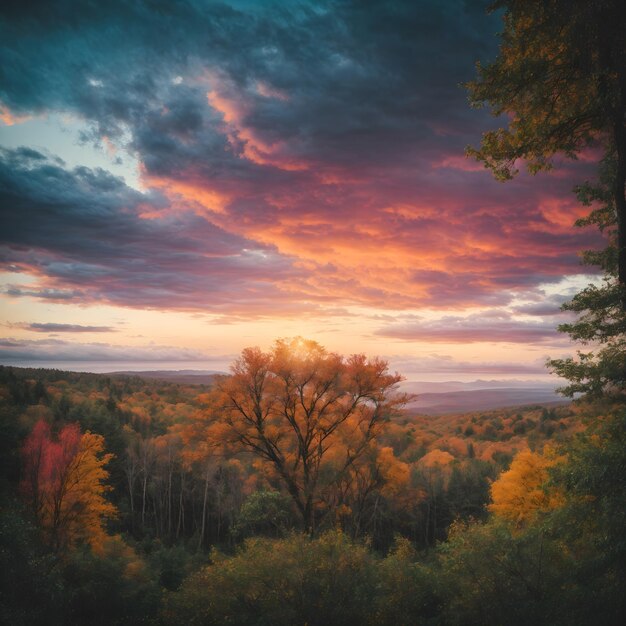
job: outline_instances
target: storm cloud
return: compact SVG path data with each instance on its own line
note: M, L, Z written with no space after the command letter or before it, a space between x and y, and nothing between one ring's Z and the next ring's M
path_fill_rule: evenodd
M66 166L60 156L26 148L3 152L0 159L1 257L3 270L35 277L35 282L7 281L3 292L10 296L90 304L101 302L131 307L177 309L249 316L296 316L352 304L388 309L498 307L514 302L516 295L581 272L578 250L602 243L597 236L570 228L582 211L571 194L572 186L590 175L588 162L563 163L559 176L531 179L527 174L504 186L463 156L463 149L494 123L486 111L471 110L460 84L473 77L475 60L494 58L499 14L486 15L484 0L265 2L246 1L153 3L149 1L6 3L0 25L0 104L7 123L56 111L84 124L81 140L109 146L140 163L141 192L103 170ZM542 342L554 335L546 322L490 321L448 315L448 328L400 323L379 330L381 336L405 339Z
M239 309L254 312L262 309L264 303L288 298L275 283L295 281L301 276L291 259L280 254L271 246L260 245L223 230L191 211L164 213L163 217L141 217L146 206L167 208L167 200L157 196L146 196L126 186L123 181L103 171L80 168L69 170L40 153L30 150L2 151L0 158L0 261L7 272L25 272L37 276L41 281L35 289L31 286L9 285L5 292L13 296L28 295L54 300L72 300L80 302L105 302L130 306L217 310L227 304L230 312Z

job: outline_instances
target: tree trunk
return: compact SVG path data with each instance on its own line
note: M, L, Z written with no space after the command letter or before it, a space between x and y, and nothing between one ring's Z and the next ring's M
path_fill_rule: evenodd
M128 478L129 494L130 498L131 516L133 523L134 521L134 515L135 511L134 506L134 495L133 482L134 482L130 477Z
M179 507L178 515L178 519L176 533L176 539L178 539L180 535L181 527L184 529L184 503L183 499L184 489L184 474L181 468L180 479Z
M203 501L202 514L201 528L199 540L198 545L198 549L202 548L204 538L206 522L206 509L208 492L209 478L209 470L207 467L205 475L205 480Z
M623 113L621 113L615 123L614 132L617 156L617 163L614 194L618 235L617 245L618 251L618 279L622 289L621 299L622 309L626 312L626 192L625 188L626 182L626 130Z
M168 450L168 486L167 490L168 496L167 506L168 512L168 537L171 541L172 535L172 479L173 471L171 455L171 450Z
M145 520L146 502L147 480L147 471L148 470L144 469L143 485L142 500L142 518L141 516L142 524L142 531L145 527Z
M159 516L157 510L157 503L156 505L157 498L156 493L155 493L152 499L153 506L154 520L154 524L156 536L160 539L162 535L160 531L159 518Z
M222 513L223 475L222 471L220 469L219 482L216 494L217 521L216 530L217 540L220 541L221 539Z
M304 516L305 531L308 535L313 536L315 532L315 513L313 505L312 496L308 496L305 505L303 518Z

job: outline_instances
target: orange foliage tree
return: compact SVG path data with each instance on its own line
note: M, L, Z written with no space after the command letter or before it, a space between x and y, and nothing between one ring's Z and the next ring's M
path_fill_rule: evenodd
M81 434L78 424L67 425L60 430L57 437L53 437L48 423L41 419L35 426L22 447L23 471L22 490L30 502L36 517L48 541L56 551L66 551L80 542L86 542L95 550L100 550L106 536L102 520L116 516L117 510L103 495L110 489L104 482L109 476L104 467L112 458L112 454L103 454L104 440L102 436L88 432Z
M397 374L389 374L387 362L355 354L346 358L326 350L316 342L297 338L276 341L271 351L264 352L257 348L247 348L231 368L232 374L219 383L215 398L215 407L204 431L226 445L250 452L265 462L287 489L300 515L304 527L309 533L329 511L328 502L335 501L330 492L338 488L384 426L385 421L407 400L406 396L397 392L396 385L402 378Z

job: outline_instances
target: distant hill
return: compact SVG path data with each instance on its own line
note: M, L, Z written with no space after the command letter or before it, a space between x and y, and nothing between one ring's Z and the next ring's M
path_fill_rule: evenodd
M430 389L422 393L388 424L388 430L381 438L383 445L392 447L395 455L404 462L415 463L425 454L434 450L447 452L459 460L467 457L472 443L472 454L481 460L501 462L503 454L510 456L524 447L540 447L548 440L563 441L583 426L577 416L578 407L563 401L544 381L526 381L531 387L522 387L522 381L474 381L470 383L450 381L441 383L404 382L401 390L411 392ZM77 421L95 432L97 427L128 424L145 438L146 432L163 434L173 425L182 423L205 405L203 385L210 385L221 372L206 370L157 370L98 373L75 372L38 368L22 368L0 365L0 413L20 415L31 426L38 418ZM491 388L471 389L491 384ZM506 383L512 387L497 387Z
M409 393L417 394L417 398L406 406L407 410L429 415L441 415L495 409L518 406L567 404L563 397L555 393L553 384L542 381L527 381L478 380L470 382L449 381L443 382L427 382L411 381L402 384L402 390ZM176 370L115 371L107 374L111 376L136 376L144 379L189 385L212 385L217 377L226 373L214 370Z
M438 393L462 391L497 389L526 389L549 390L553 391L558 385L552 380L541 379L535 380L499 379L494 379L486 380L479 379L469 382L464 382L452 380L440 382L424 381L405 381L401 383L402 390L411 393Z
M217 377L225 374L224 372L209 370L205 371L193 370L156 370L152 371L117 371L108 373L109 376L136 376L140 378L182 384L212 385Z
M474 389L467 390L418 393L416 398L406 406L407 410L414 411L429 415L438 415L496 409L508 407L535 405L553 405L565 404L569 402L550 388L543 387L509 388L498 388Z

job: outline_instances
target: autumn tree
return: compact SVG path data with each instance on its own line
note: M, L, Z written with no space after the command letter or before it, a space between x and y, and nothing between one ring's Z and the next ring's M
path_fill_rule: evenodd
M365 534L375 542L385 539L384 535L388 532L393 536L393 526L390 519L400 514L410 514L414 505L420 498L420 494L410 487L410 466L395 456L391 447L381 445L377 442L373 442L346 472L337 488L330 493L331 500L324 502L327 508L333 510L335 525L349 531L354 538Z
M600 144L616 164L610 188L616 226L617 275L621 290L622 308L626 308L626 43L626 7L623 0L545 0L534 2L526 0L498 0L492 4L492 10L503 10L504 26L498 58L488 66L478 65L478 79L468 84L470 100L474 106L490 105L495 115L507 115L507 127L484 133L480 149L469 148L468 152L484 163L501 180L506 180L517 174L517 160L525 160L531 173L551 168L551 158L558 153L574 158L592 144Z
M521 525L533 520L539 512L553 509L562 503L562 495L554 488L547 488L546 484L549 478L548 469L556 464L558 460L553 451L547 450L543 455L527 450L523 450L516 455L507 471L502 473L498 479L491 485L491 492L492 502L488 507L490 511L499 517L515 523Z
M30 503L37 520L51 546L57 551L65 551L82 541L87 543L97 550L101 548L106 535L103 525L104 519L116 516L116 508L105 499L104 495L109 488L105 483L109 473L103 468L113 456L104 452L104 440L102 436L88 432L81 434L78 424L70 424L63 427L55 438L48 423L41 419L35 426L22 447L23 469L22 489Z
M605 414L595 414L588 430L575 437L559 450L560 457L548 449L542 454L525 451L518 454L507 471L492 486L491 517L484 523L453 523L448 534L448 541L438 546L441 577L440 589L444 592L444 624L601 624L622 625L626 614L626 599L623 592L626 579L626 479L624 471L626 454L626 415L622 405Z
M395 389L401 376L388 373L388 364L380 359L368 359L363 355L353 355L346 358L326 350L316 342L298 338L293 340L277 340L269 353L256 348L246 348L231 368L232 374L220 382L217 396L219 436L238 449L248 451L266 463L291 496L306 531L311 532L330 509L323 503L330 501L329 492L338 486L381 430L385 422L407 399Z

